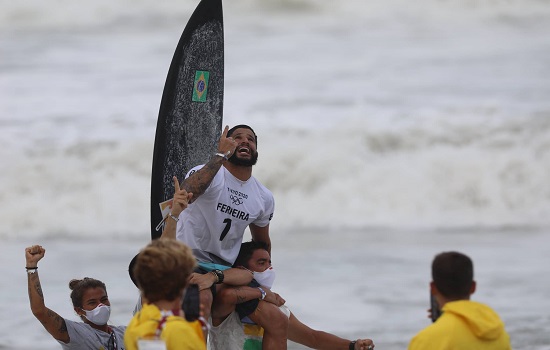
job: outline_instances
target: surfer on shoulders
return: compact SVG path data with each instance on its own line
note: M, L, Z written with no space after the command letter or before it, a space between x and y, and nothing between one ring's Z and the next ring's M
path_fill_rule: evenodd
M45 305L44 297L38 273L38 263L45 255L46 250L41 245L34 245L25 249L26 267L28 278L28 290L31 309L34 315L42 324L48 333L65 349L122 349L126 326L116 326L108 325L110 314L110 303L105 284L98 280L86 277L81 280L72 279L69 283L70 295L75 313L81 318L83 322L75 322L62 317Z
M241 281L231 268L239 252L245 229L249 227L253 241L262 242L270 249L269 224L274 212L274 199L272 193L252 175L252 169L258 160L257 143L258 137L249 125L237 125L230 129L226 126L218 143L218 150L207 164L197 166L190 170L180 188L177 179L173 179L176 185L175 198L179 191L183 204L179 205L175 199L161 238L178 239L190 247L198 262L198 267L190 282L199 285L201 302L204 306L205 319L210 315L210 309L217 290L222 283L231 283L235 285L246 285L251 281L252 276ZM262 300L255 299L238 305L242 313L264 328L264 349L287 349L288 318L280 312L277 306Z

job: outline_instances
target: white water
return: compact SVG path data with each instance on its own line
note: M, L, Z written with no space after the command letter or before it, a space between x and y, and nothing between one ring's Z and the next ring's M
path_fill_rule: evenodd
M382 349L402 349L413 334L428 323L424 316L430 258L440 249L459 249L472 255L480 272L478 300L489 302L505 319L516 349L550 349L547 297L550 291L544 268L550 265L542 252L550 241L550 82L550 4L543 0L491 1L406 1L234 0L224 3L226 50L225 123L248 123L258 132L260 160L254 172L275 194L277 207L272 229L279 288L302 320L343 335L372 336ZM2 271L13 278L2 281L2 317L8 326L0 341L7 348L31 346L30 338L56 349L28 310L22 265L24 246L42 242L49 251L42 276L48 303L63 315L70 315L67 281L84 273L105 279L125 321L134 297L127 298L126 262L148 239L150 170L157 113L166 74L177 40L197 2L193 1L98 1L83 3L60 1L4 1L0 1L0 160L0 226ZM104 259L94 259L92 242L100 244Z

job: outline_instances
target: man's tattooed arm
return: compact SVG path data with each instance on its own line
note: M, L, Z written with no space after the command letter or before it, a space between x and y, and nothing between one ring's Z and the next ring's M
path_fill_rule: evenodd
M262 296L262 294L258 288L248 287L249 286L244 286L242 287L237 287L233 288L234 297L234 301L237 305L238 304L251 300L256 299L260 299Z
M187 191L193 193L192 201L197 198L204 193L212 181L214 177L221 167L224 160L223 157L215 156L199 170L190 175L187 179L185 179L181 187Z

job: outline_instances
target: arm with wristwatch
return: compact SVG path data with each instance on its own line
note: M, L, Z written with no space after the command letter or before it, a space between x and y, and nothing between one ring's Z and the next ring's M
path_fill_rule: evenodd
M245 284L238 284L231 280L231 274L228 281L223 283L229 285L217 294L219 295L223 295L223 303L235 306L236 305L251 300L258 299L280 306L284 304L285 300L278 294L273 292L268 288L264 286L252 287ZM224 275L228 272L235 272L236 276L241 268L233 268L223 271Z
M279 295L273 292L268 288L263 286L256 287L244 286L228 286L219 290L214 301L212 311L212 316L213 324L217 326L231 313L235 310L235 305L256 299L273 304L278 307L284 304L285 300ZM234 268L235 270L239 270L238 268Z
M235 267L224 270L224 271L216 269L204 274L193 273L189 283L198 285L200 290L209 288L213 285L222 283L230 287L223 290L231 290L229 299L224 299L224 303L228 303L229 305L233 305L255 299L261 299L279 306L284 305L284 299L277 294L272 292L269 288L263 286L257 287L252 287L246 286L253 280L253 274L249 269Z

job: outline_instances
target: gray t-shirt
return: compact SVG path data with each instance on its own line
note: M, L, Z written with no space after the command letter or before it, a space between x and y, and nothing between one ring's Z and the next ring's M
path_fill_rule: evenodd
M69 343L58 341L61 345L63 349L101 350L124 350L124 332L127 326L110 326L115 335L114 343L111 338L111 334L92 328L91 326L83 322L77 322L65 319L65 321L70 339Z

